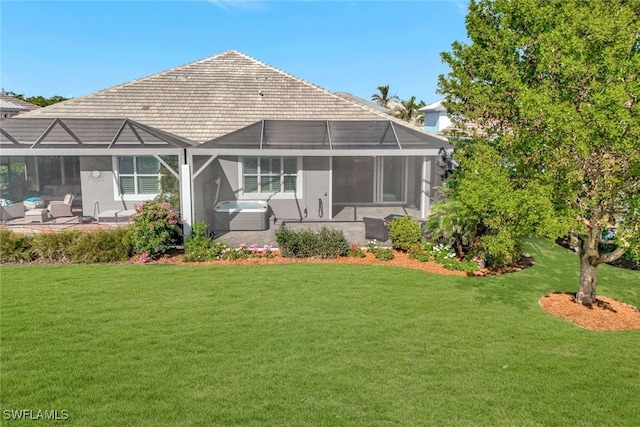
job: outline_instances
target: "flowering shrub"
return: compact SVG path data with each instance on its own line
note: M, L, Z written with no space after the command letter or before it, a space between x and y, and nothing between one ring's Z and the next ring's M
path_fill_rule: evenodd
M347 256L357 258L361 258L365 257L365 252L360 247L355 244L351 244L349 249L347 253Z
M433 244L429 242L423 242L420 244L412 246L409 250L409 255L413 258L423 262L430 261L435 261L441 264L444 261L450 259L454 259L455 255L451 248L442 244Z
M180 235L180 221L178 213L166 202L161 202L149 201L135 207L137 214L134 218L134 223L132 233L132 238L134 246L134 251L139 254L146 253L148 257L154 258L164 253L178 242Z
M392 248L382 248L375 238L374 240L367 242L367 251L375 256L377 260L385 261L389 260L394 259L394 253Z
M272 246L268 245L264 245L262 248L255 244L249 246L244 243L240 243L237 248L233 248L227 247L222 250L219 258L225 260L232 260L252 258L273 258Z
M465 272L478 271L478 264L472 260L463 260L461 261L455 258L455 253L451 247L440 244L433 244L429 242L422 242L421 244L412 246L408 252L411 257L422 262L433 261L441 265L450 270L467 271Z

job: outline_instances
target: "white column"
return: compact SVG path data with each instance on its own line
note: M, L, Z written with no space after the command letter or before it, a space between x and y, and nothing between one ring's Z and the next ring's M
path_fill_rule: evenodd
M421 218L425 220L430 209L431 182L431 160L427 160L427 156L423 156L422 168L421 173L421 198L420 202L421 212Z
M191 233L193 218L192 187L191 168L189 164L180 164L180 211L183 224L183 231L185 240Z

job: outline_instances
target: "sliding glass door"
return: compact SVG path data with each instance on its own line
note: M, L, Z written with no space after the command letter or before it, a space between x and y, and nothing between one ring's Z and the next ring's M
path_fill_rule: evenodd
M376 157L375 162L376 179L374 191L376 203L406 203L406 157L393 157Z

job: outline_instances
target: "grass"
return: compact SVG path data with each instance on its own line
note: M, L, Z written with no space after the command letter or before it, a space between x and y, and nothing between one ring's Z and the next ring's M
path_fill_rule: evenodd
M1 268L1 405L3 425L30 424L34 421L6 421L7 410L67 410L69 419L60 423L82 426L103 425L302 425L314 426L357 425L599 425L640 425L640 331L596 332L582 329L547 314L538 306L538 297L549 291L576 291L578 273L575 255L541 241L532 241L528 249L537 260L533 268L500 277L476 278L438 276L394 267L302 264L243 267L143 265L81 266L5 266ZM640 306L640 273L600 266L598 292Z

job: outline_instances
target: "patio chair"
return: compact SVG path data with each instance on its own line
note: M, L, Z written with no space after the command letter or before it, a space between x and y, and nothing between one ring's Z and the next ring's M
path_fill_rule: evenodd
M23 217L25 216L25 206L21 203L15 203L10 205L4 206L0 206L0 219L3 224L6 220Z
M70 193L65 195L64 199L61 201L51 201L48 206L48 211L52 217L67 217L74 216L72 212L71 207L74 197L74 195Z
M384 219L380 218L363 217L363 221L365 226L365 239L375 239L378 241L383 242L389 239L388 230L386 222Z

